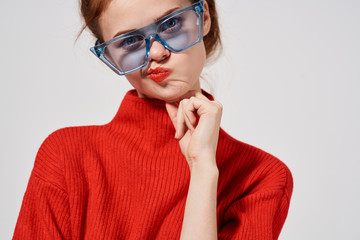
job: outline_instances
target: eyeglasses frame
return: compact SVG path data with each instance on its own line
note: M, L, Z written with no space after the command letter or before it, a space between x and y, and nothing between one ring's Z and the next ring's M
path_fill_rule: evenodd
M159 42L166 48L171 51L176 53L184 51L190 48L203 40L203 19L204 5L203 0L200 0L184 8L171 13L165 16L153 23L139 29L129 32L120 35L108 41L99 44L99 40L97 39L94 46L90 48L90 51L103 62L114 71L121 76L134 72L144 67L148 64L150 48L151 39L154 38ZM171 47L158 35L157 31L148 35L146 38L143 33L145 29L157 29L163 23L173 17L189 10L193 10L198 15L199 23L199 31L198 38L195 42L184 48L177 50ZM144 64L134 69L125 72L120 70L109 61L105 56L105 48L112 43L119 40L130 36L135 34L135 33L143 35L145 39L146 45L146 58Z

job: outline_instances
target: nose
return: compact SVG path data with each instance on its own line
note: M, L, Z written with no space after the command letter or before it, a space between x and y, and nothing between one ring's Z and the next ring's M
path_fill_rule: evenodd
M170 56L170 51L159 42L155 39L154 39L150 47L149 56L149 61L155 60L156 61L161 61L165 59Z

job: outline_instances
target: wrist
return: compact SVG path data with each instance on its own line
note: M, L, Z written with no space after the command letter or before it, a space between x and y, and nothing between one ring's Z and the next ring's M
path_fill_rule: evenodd
M197 161L192 161L191 172L191 174L195 173L199 175L199 174L205 176L203 175L210 176L217 176L219 175L219 171L217 166L215 156L209 156L205 157L202 157L195 160Z
M213 188L217 189L217 186L219 178L219 172L217 167L213 167L209 166L208 165L204 166L197 165L192 168L190 172L190 185L194 184L196 185L200 184L202 189L204 190L209 188L209 186L212 190Z
M207 150L203 149L198 153L194 155L190 156L189 157L188 161L189 160L194 163L204 164L203 163L203 162L208 163L215 162L216 156L216 151L211 150Z

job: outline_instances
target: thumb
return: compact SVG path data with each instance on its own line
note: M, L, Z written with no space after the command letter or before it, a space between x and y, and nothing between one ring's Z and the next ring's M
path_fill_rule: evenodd
M176 129L176 120L178 108L178 104L176 103L169 103L167 102L165 103L166 109L173 124Z

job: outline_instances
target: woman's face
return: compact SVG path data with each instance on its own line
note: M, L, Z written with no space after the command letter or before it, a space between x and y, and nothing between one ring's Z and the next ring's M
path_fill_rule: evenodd
M188 49L182 52L178 53L171 52L160 43L157 40L153 41L150 49L148 65L141 69L126 76L131 85L137 90L139 97L143 97L161 99L170 102L180 101L181 99L190 97L190 91L196 90L200 91L199 77L206 61L206 53L203 41ZM188 0L112 0L108 7L101 15L99 22L101 33L105 42L111 39L119 32L127 32L133 29L138 29L154 22L154 19L161 17L168 11L172 9L175 11L190 5L192 3ZM147 76L147 72L150 68L154 69L158 67L162 67L170 69L170 75L164 80L160 82L156 82ZM204 0L204 37L210 29L210 18L207 4Z

